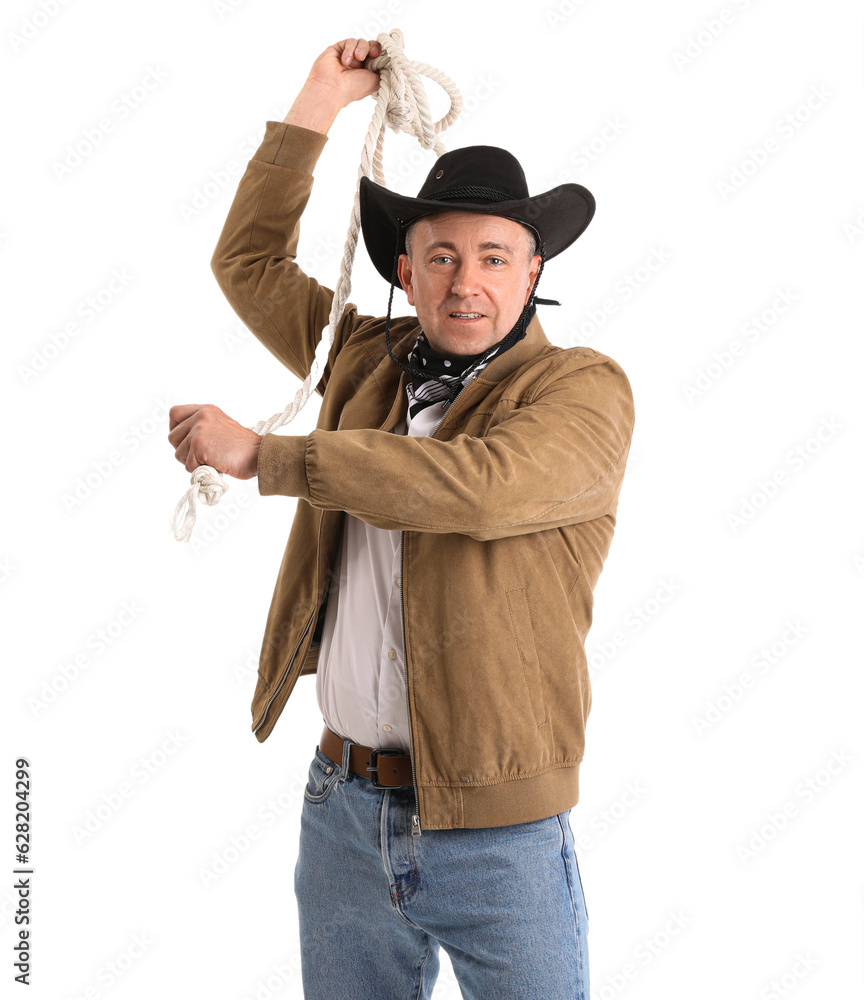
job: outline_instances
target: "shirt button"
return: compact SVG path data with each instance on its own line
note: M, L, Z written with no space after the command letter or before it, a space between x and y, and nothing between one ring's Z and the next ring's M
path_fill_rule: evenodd
M397 586L400 586L400 588L402 584L402 580L401 576L397 578L396 582Z
M391 649L388 653L389 658L394 659L395 659L397 655L395 650Z
M389 732L392 730L392 726L387 724L386 724L382 726L383 730Z

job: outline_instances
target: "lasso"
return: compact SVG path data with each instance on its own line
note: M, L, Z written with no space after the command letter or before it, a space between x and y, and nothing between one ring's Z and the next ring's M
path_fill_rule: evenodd
M380 80L376 105L363 148L349 229L329 318L329 330L319 344L308 376L285 409L250 428L256 433L263 435L291 421L303 407L320 379L351 289L351 272L361 226L359 197L360 177L369 176L377 183L386 186L383 170L383 146L387 125L395 132L413 133L424 149L433 149L439 157L447 151L437 136L456 121L462 109L462 97L452 80L434 67L407 59L404 54L402 31L395 29L377 35L382 54L366 63L367 68L379 72ZM200 465L191 474L191 486L175 508L171 523L176 540L187 541L195 525L196 500L213 507L228 489L228 485L216 469L208 465ZM427 77L440 85L450 97L450 110L437 122L432 122L427 96L420 76Z

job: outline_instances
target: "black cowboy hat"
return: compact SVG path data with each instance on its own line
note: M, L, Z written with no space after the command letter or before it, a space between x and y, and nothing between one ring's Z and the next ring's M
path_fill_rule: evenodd
M533 197L529 195L524 171L515 156L506 149L483 144L451 150L438 157L416 197L402 196L364 176L360 180L359 195L361 226L366 247L376 270L391 284L394 256L404 252L404 230L417 218L436 213L456 210L504 217L525 225L539 236L538 251L546 260L555 256L571 245L587 227L595 212L595 199L589 190L577 183L566 183ZM394 283L402 287L397 275Z

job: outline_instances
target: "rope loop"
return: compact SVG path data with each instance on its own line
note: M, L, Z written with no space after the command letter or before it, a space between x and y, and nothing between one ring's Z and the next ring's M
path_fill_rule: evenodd
M383 147L386 128L414 135L424 149L433 150L438 157L447 151L438 136L457 120L462 110L462 97L454 82L439 70L427 64L409 60L404 53L404 36L399 28L377 35L382 54L366 63L367 68L379 72L380 80L375 107L361 154L353 206L340 271L331 306L327 335L321 337L309 374L284 410L254 425L251 429L262 436L291 421L304 406L315 387L319 383L351 290L351 272L360 230L359 186L363 175L386 187L383 166ZM192 472L192 485L176 507L171 522L171 528L177 541L188 541L194 528L197 499L209 506L216 505L228 486L217 469L203 464ZM440 120L433 122L422 76L440 85L449 96L450 108Z

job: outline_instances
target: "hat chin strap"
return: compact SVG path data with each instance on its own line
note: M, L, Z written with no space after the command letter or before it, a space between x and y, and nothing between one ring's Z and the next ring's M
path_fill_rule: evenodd
M401 242L402 220L397 217L395 248L385 328L385 335L388 354L395 364L411 376L418 376L424 379L433 379L446 387L448 397L441 406L446 410L464 386L464 379L455 385L450 383L429 371L419 370L404 364L393 354L390 336L390 329L393 294L398 278L398 261ZM537 300L536 291L545 263L545 247L541 241L539 249L541 263L528 300L515 324L504 338L489 347L466 372L481 364L489 353L503 345L505 350L520 335L532 305L537 301L550 302L553 300Z

